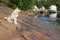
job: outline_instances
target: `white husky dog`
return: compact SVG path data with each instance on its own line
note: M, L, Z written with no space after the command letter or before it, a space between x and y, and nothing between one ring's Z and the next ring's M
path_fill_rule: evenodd
M8 20L6 21L13 22L16 24L17 24L17 21L18 13L22 11L18 9L18 6L12 13L12 14L6 17L3 18Z

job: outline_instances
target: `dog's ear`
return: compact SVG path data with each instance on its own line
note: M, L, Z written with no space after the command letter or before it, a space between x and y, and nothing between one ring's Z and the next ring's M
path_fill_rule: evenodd
M18 10L18 7L17 8Z

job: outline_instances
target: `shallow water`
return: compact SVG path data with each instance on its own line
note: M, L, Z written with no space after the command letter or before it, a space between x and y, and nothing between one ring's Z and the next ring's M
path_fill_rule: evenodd
M53 19L48 17L37 17L37 19L46 23L56 26L60 27L60 18Z

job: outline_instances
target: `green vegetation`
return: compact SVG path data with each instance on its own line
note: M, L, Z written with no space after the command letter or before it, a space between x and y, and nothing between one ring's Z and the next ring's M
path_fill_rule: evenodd
M25 10L32 9L34 6L34 0L18 0L20 1L18 7L23 10Z
M42 7L41 1L39 0L40 1L36 0L35 0L35 4L33 5L35 5L39 8Z
M50 8L48 7L52 4L58 5L57 6L60 11L60 0L38 0L40 1L36 0L0 0L0 3L2 3L9 7L13 8L14 10L17 6L18 7L22 10L25 10L32 9L34 6L35 5L40 8L40 7L45 6L46 8Z
M19 9L23 10L27 10L33 8L34 6L34 2L36 1L32 0L9 0L9 5L6 5L14 9L17 7L19 7ZM3 1L3 3L4 3L4 2Z

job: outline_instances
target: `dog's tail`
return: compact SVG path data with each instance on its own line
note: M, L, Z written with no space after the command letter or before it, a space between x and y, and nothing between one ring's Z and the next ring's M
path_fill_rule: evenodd
M4 19L7 19L7 17L4 17Z

